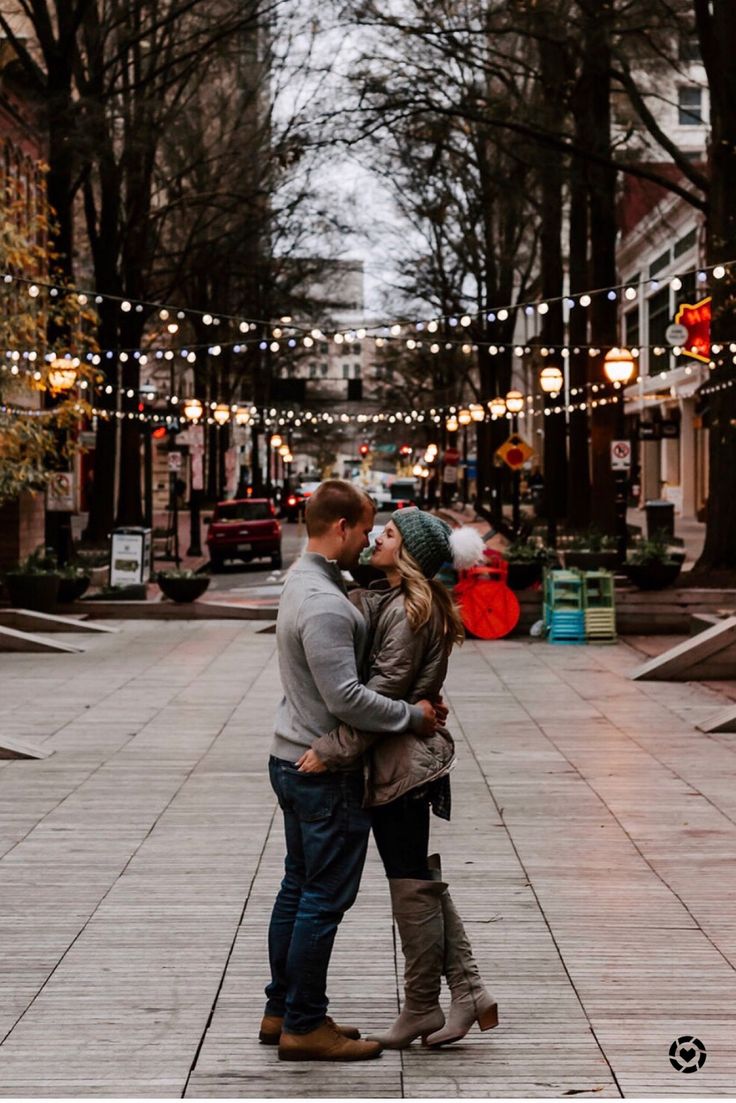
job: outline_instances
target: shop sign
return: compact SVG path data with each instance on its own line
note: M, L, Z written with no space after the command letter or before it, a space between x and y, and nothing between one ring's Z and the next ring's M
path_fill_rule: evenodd
M694 304L681 304L675 316L674 322L687 329L687 339L681 344L682 355L695 359L701 362L707 363L711 360L710 339L710 334L712 311L712 300L710 296Z

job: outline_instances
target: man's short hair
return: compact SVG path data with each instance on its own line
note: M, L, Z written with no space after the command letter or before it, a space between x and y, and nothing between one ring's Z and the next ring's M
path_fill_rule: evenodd
M344 518L350 528L359 523L368 506L375 512L375 503L364 491L350 483L340 479L330 479L322 482L307 501L305 514L308 537L319 537L325 534L334 523Z

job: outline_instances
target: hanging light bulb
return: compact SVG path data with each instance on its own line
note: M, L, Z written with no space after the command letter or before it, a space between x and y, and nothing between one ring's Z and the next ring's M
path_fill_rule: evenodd
M278 450L281 446L283 442L282 437L278 434L274 434L271 438L271 446L273 450Z
M457 432L459 427L459 423L457 417L454 415L450 415L446 421L446 430L451 433Z
M460 425L467 426L471 422L472 418L471 411L467 408L461 408L457 416L457 419Z
M503 397L498 396L488 401L488 407L492 416L498 418L505 416L506 412L507 412L506 401Z
M485 411L482 405L475 403L469 406L472 420L476 422L482 422L485 418Z

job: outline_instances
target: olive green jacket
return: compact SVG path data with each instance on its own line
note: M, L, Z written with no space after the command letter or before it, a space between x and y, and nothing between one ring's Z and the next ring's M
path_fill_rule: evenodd
M428 623L415 633L411 628L405 612L403 594L399 588L362 590L351 593L351 598L369 621L372 642L369 652L366 686L376 692L389 697L414 703L422 699L435 700L440 696L448 665L448 653L442 636L439 614L435 612ZM365 806L385 804L413 789L447 773L455 759L454 742L448 731L440 729L427 738L410 733L388 734L361 731L342 723L338 727L314 741L311 746L330 770L353 769L362 758L366 780Z

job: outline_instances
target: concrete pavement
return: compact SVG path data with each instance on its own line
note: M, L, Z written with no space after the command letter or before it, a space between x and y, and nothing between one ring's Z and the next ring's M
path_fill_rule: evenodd
M279 688L273 638L252 622L122 622L119 634L85 637L82 655L2 655L0 664L3 730L56 751L44 761L0 761L0 933L3 999L0 1003L0 1096L321 1097L728 1095L736 1083L736 878L736 736L705 736L693 726L725 700L705 686L630 682L626 675L642 658L627 645L558 648L544 643L470 641L453 657L447 690L460 761L453 775L454 820L433 823L433 841L502 1016L500 1028L438 1053L416 1046L363 1066L284 1065L255 1039L266 979L266 926L282 862L281 826L264 767ZM372 848L361 895L339 932L331 977L331 1012L370 1031L388 1022L396 1010L399 979L385 880ZM692 1076L674 1070L667 1053L673 1040L694 1035L708 1049L705 1065Z

